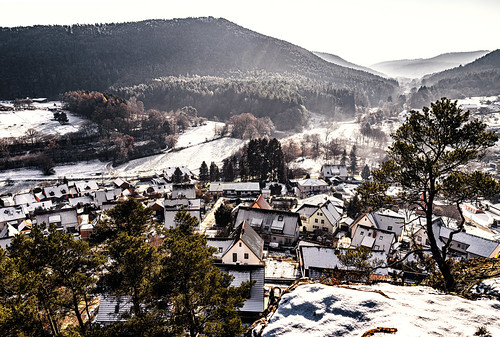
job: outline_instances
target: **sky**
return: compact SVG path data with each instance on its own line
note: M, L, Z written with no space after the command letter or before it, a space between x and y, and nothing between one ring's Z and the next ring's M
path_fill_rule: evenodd
M354 63L365 66L388 60L426 58L449 52L484 50L500 49L498 34L500 30L500 0L288 0L256 0L248 1L226 0L142 0L138 1L126 0L0 0L0 27L8 27L42 25L103 23L137 21L151 19L165 19L212 16L226 19L253 31L289 42L309 50L334 54Z

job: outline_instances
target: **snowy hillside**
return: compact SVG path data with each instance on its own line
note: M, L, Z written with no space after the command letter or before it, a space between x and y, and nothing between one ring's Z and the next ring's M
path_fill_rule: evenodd
M491 336L500 336L500 301L491 299L483 299L475 301L466 300L460 297L443 294L431 288L418 286L406 287L383 284L372 286L354 286L354 289L318 284L306 284L283 296L277 309L262 332L262 336L269 337L305 336L312 337L328 336L359 337L368 330L380 327L397 329L396 336L408 337L427 336L474 336L478 328L485 327Z

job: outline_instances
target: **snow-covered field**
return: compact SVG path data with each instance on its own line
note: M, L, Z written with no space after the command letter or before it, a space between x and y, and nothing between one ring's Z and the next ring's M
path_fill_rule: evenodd
M294 336L322 337L327 336L359 337L368 330L381 327L398 329L394 336L411 337L436 336L462 336L473 337L479 327L485 327L491 336L500 336L500 301L491 299L484 299L472 301L455 296L443 294L431 288L418 286L406 287L383 284L372 286L354 286L362 291L319 284L308 284L300 286L290 293L283 296L277 310L271 318L262 335L266 337L277 336L283 337ZM375 292L372 290L381 290L387 297Z
M130 175L143 175L152 174L159 172L168 167L185 166L193 171L197 171L204 160L209 165L213 161L220 166L221 161L230 156L245 143L243 140L231 138L223 138L217 140L192 146L179 151L156 155L130 161L116 168L115 174L123 176Z
M78 131L80 125L84 120L66 111L69 122L67 124L63 125L54 120L52 112L47 109L51 107L61 107L61 102L57 101L56 102L38 103L33 103L34 110L0 111L0 138L13 137L23 137L28 129L34 129L41 134L58 134L60 135Z

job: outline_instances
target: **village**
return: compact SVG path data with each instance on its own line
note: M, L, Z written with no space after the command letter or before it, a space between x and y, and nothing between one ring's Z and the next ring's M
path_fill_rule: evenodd
M292 180L285 184L280 183L201 181L199 176L184 166L164 168L161 174L133 179L125 178L44 182L28 192L2 195L0 201L0 246L6 249L16 234L30 232L32 226L43 223L57 226L59 230L73 234L76 239L88 240L92 235L94 227L106 213L121 201L134 198L153 211L155 221L168 228L175 226L174 216L180 211L185 211L198 220L197 232L207 235L207 244L218 249L212 260L222 270L234 276L233 285L237 286L244 281L255 281L250 297L240 310L243 320L249 323L260 317L274 298L296 280L305 277L320 281L340 273L350 281L362 277L357 267L346 263L341 257L346 251L367 250L370 269L366 280L414 284L425 277L425 270L417 267L419 261L415 255L410 255L405 264L391 265L391 261L397 260L416 247L429 247L422 216L416 212L403 209L389 209L368 213L352 212L357 187L364 179L348 172L347 165L323 164L319 176ZM467 260L479 257L498 257L500 252L500 204L485 200L480 202L464 204L461 209L467 223L464 231L456 234L450 247L450 255L456 260ZM108 325L120 320L120 314L130 309L130 303L110 296L102 296L94 317L96 323ZM443 245L455 227L456 214L444 206L438 207L441 216L436 216L433 222L435 233L439 233L439 244Z

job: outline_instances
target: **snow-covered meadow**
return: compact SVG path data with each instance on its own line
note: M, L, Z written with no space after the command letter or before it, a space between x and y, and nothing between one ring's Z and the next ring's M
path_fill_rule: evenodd
M500 336L500 301L493 299L467 300L461 297L443 294L431 288L418 286L406 287L384 284L379 284L372 286L355 286L351 289L343 287L318 284L305 284L282 297L278 309L269 319L269 323L263 330L263 337L283 337L296 336L321 337L328 336L359 337L368 330L380 327L397 329L396 336L410 337L433 336L454 336L473 337L480 327L486 328L490 336Z
M34 129L40 134L57 134L61 135L77 131L84 120L83 119L68 112L66 112L69 122L63 125L54 120L53 112L48 108L61 108L61 102L55 100L54 102L38 103L35 102L31 105L35 108L33 110L27 109L8 111L0 111L0 138L15 137L23 137L29 129ZM2 102L3 105L11 105L8 103Z

